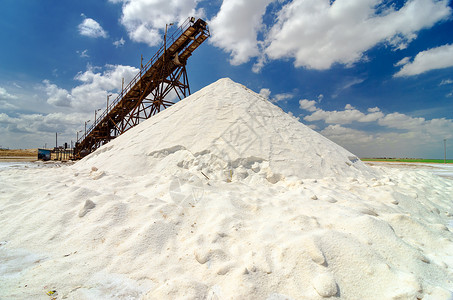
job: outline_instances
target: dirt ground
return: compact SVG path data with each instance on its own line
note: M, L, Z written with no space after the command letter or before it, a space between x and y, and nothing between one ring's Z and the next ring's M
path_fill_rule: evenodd
M37 154L38 152L36 148L34 149L0 149L0 161L28 161L37 160Z

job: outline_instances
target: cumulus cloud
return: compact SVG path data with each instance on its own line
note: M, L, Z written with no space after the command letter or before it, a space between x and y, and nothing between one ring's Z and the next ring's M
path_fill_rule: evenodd
M74 107L80 110L93 109L104 107L107 93L115 92L121 91L122 83L122 79L123 77L126 86L139 71L139 69L130 66L116 65L106 65L104 72L97 72L96 68L89 67L87 71L81 72L74 78L82 83L71 90L71 94L74 99L73 99L72 103Z
M116 48L124 46L125 42L126 41L122 38L118 40L114 42L113 41L113 46L114 44Z
M17 99L17 96L14 95L7 92L5 88L0 87L0 100L12 100Z
M98 22L93 19L89 18L87 18L82 14L83 18L84 16L85 18L82 23L78 25L79 32L81 35L89 37L96 38L100 37L107 38L107 33Z
M5 113L0 113L0 124L7 124L11 123L12 118L10 117Z
M341 125L336 124L334 125L330 125L320 131L321 134L338 144L344 147L359 157L408 157L411 153L406 151L415 149L414 145L412 144L404 149L401 149L401 145L407 145L407 139L403 139L406 144L402 143L403 134L387 133L379 133L371 134L362 130L345 127ZM401 143L395 142L399 140Z
M363 123L373 123L382 127L401 130L411 132L423 132L435 135L441 133L449 137L453 137L453 120L442 118L427 120L422 117L412 117L408 115L396 112L385 114L377 107L367 109L368 113L364 113L349 104L345 104L345 110L339 111L335 110L331 111L327 111L317 107L315 100L308 100L304 99L299 101L301 109L312 112L312 114L305 116L304 120L309 122L322 121L328 124L333 124L339 128L338 125L352 124L356 122Z
M384 43L394 50L403 49L417 37L418 31L431 27L438 22L446 19L452 14L447 0L411 0L398 7L391 2L382 0L294 0L290 1L254 0L245 1L235 0L223 0L220 10L210 23L213 34L210 42L231 54L231 63L235 65L247 62L254 57L259 58L253 69L257 72L270 60L292 58L296 67L324 70L337 63L349 66L365 58L364 53L376 45ZM275 23L267 24L271 29L267 29L263 19L273 18L275 14Z
M449 120L444 118L428 120L421 118L413 118L402 114L394 113L386 116L384 121L379 123L383 126L399 129L398 131L381 130L377 129L372 133L361 130L346 127L337 124L328 126L321 131L321 134L341 145L358 155L364 157L426 157L430 154L432 158L438 158L443 155L442 146L442 140L452 138L453 120Z
M448 17L451 12L447 1L425 0L418 0L408 1L398 10L392 5L386 5L387 1L369 0L337 0L333 2L328 0L293 0L282 8L278 15L278 22L271 30L266 40L268 45L265 52L268 57L275 59L286 57L294 57L295 65L315 69L328 69L335 63L350 65L362 59L364 52L382 42L387 42L394 50L403 48L416 37L416 32L424 28L429 28L439 21Z
M70 114L58 112L57 113L43 114L21 114L16 118L11 118L10 122L19 126L25 123L27 128L32 131L41 132L49 132L53 133L57 131L65 131L66 127L72 127L80 124L81 114L75 113Z
M350 128L344 127L338 124L330 125L323 129L320 133L325 136L332 140L339 142L344 145L348 145L349 148L354 147L362 144L366 144L372 142L374 138L371 134L366 133L366 132Z
M284 93L276 94L275 96L271 97L271 93L270 89L264 88L262 88L259 93L262 96L270 101L270 102L275 103L293 98L295 96L291 93Z
M291 93L282 93L280 94L276 94L274 98L270 101L274 103L275 103L285 100L291 99L295 96Z
M385 0L291 0L287 1L275 0L222 0L219 12L208 22L212 33L209 42L230 54L230 64L237 65L248 62L253 58L258 58L253 68L256 73L270 60L292 58L296 67L304 67L312 69L327 69L336 63L350 66L359 61L366 59L364 52L379 44L384 44L394 50L403 49L416 38L418 32L450 17L452 11L447 0L410 0L399 6ZM204 17L206 12L197 6L202 0L109 0L111 3L122 3L122 13L121 22L125 27L131 40L155 46L162 42L162 36L165 25L173 22L180 23L189 16Z
M212 32L212 36L210 42L216 46L223 49L227 52L231 53L231 57L230 64L237 65L247 62L252 57L257 57L260 53L257 37L258 33L263 29L263 23L262 18L266 10L267 5L273 1L271 0L250 1L236 0L223 0L220 10L214 18L209 23Z
M269 99L271 93L270 89L266 88L262 88L259 93L262 96L266 99Z
M53 146L55 141L55 132L58 132L58 141L69 142L76 139L76 132L83 129L84 120L93 120L94 109L105 109L107 94L114 94L110 99L110 103L114 100L121 88L123 77L126 85L140 70L129 66L115 65L107 65L103 67L96 67L88 66L86 70L77 74L74 78L78 83L74 88L67 90L48 80L44 80L36 90L39 100L33 95L28 95L30 99L37 102L31 104L29 100L22 108L16 108L14 114L9 113L5 108L0 115L0 145L8 147L42 147L46 143ZM0 99L0 108L5 106Z
M372 108L368 108L367 111L372 113L376 112L379 112L380 110L380 108L376 107Z
M113 93L121 90L122 82L123 77L126 85L140 70L134 67L119 65L106 65L104 71L100 72L97 68L89 66L85 72L78 73L74 78L81 83L68 91L59 87L48 80L43 81L45 90L48 97L46 102L52 105L59 106L73 107L78 111L90 111L102 107L104 107L107 93Z
M125 27L131 40L145 43L151 46L159 45L162 41L162 32L165 28L166 24L175 23L181 24L185 19L192 16L199 17L204 16L204 10L196 8L199 0L174 0L170 1L164 0L109 0L113 3L122 3L122 13L121 22Z
M16 148L42 147L46 144L50 147L55 146L55 132L58 132L58 139L60 145L65 142L70 143L71 140L75 140L77 128L81 126L81 121L86 118L86 114L76 113L69 113L55 112L57 113L43 114L34 113L30 114L18 114L13 117L4 113L0 113L0 145Z
M0 100L0 109L3 110L17 109L17 106L14 105L4 100Z
M440 157L440 140L453 138L453 120L444 118L428 119L411 116L397 112L385 114L377 107L368 108L366 114L348 104L343 111L326 111L315 106L315 100L300 100L300 107L308 111L312 109L313 113L304 117L304 121L309 122L321 121L327 124L324 128L314 127L323 135L357 155L364 157L426 157L427 153L433 157ZM361 123L367 123L367 131L361 130Z
M396 113L391 113L380 119L378 123L382 126L386 126L392 128L400 129L415 130L419 129L421 125L427 124L425 123L425 119L420 117L416 118L411 117L401 113L395 112Z
M44 143L54 146L55 132L58 132L59 140L69 142L76 139L76 131L84 129L84 120L93 120L94 110L106 108L107 94L113 94L110 98L111 104L121 91L123 77L126 86L140 70L134 67L119 65L107 65L103 67L95 67L88 65L86 70L78 73L74 78L78 83L71 89L66 89L49 80L44 80L35 91L40 94L37 98L32 95L28 95L31 100L36 101L32 106L28 100L22 107L15 110L14 114L9 113L6 109L0 112L0 145L8 147L43 147ZM4 107L1 99L0 108ZM13 134L21 131L21 135Z
M120 65L108 65L101 67L95 67L88 65L86 70L78 73L74 78L76 85L70 89L66 89L49 80L45 80L30 94L20 94L16 96L10 94L1 89L0 93L10 99L17 97L17 107L7 106L6 100L0 100L0 145L7 147L42 147L46 143L53 146L55 141L55 132L58 132L58 141L70 142L75 140L77 130L84 130L84 120L93 120L95 110L100 109L104 110L106 106L107 95L111 93L110 102L111 104L121 91L123 77L126 86L141 70L133 67Z
M4 100L0 100L0 110L13 110L18 108L18 107L12 104L11 103Z
M404 66L393 77L400 77L411 76L421 74L427 72L431 70L453 67L453 44L448 44L418 53L412 62L408 61L400 65Z
M44 80L43 82L45 86L45 90L48 97L47 99L47 103L57 106L67 106L67 107L71 106L72 97L68 92L67 90L59 88L58 87L57 85L53 84L48 80Z
M314 100L303 99L299 101L299 107L304 110L306 110L310 112L313 112L319 109L316 106L316 101Z
M366 114L356 109L348 103L345 107L345 110L341 111L333 110L335 111L326 111L321 109L311 108L309 107L313 113L304 117L304 120L310 122L319 121L323 121L329 124L349 124L355 122L372 122L376 121L381 118L384 114L378 110ZM304 102L304 105L308 106L308 102ZM302 104L300 101L300 105L302 109Z

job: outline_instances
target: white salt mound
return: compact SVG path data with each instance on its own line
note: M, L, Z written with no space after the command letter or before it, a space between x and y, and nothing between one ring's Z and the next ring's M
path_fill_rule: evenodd
M323 273L325 274L320 274L316 276L313 280L313 286L319 295L323 297L330 297L336 295L338 291L337 290L337 285L333 276L329 273Z
M217 81L144 122L106 145L76 165L85 168L92 165L110 173L133 175L156 171L166 174L174 174L176 169L185 169L198 172L202 171L209 177L228 179L237 178L242 180L251 175L258 173L272 183L276 182L284 178L317 178L343 176L353 177L362 175L372 176L373 172L354 155L306 126L251 90L226 78Z
M89 211L95 207L95 203L90 200L86 200L84 205L82 209L79 212L79 217L84 217Z
M453 181L426 172L366 166L352 154L313 131L248 89L227 79L222 79L147 120L73 165L44 165L38 168L0 170L0 299L260 299L273 300L296 299L453 299Z

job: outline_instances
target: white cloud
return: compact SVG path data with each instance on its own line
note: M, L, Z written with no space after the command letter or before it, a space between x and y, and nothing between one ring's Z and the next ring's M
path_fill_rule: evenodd
M94 109L105 109L107 93L114 95L110 99L111 104L121 89L122 78L125 77L125 86L140 70L129 66L115 65L107 65L101 68L88 66L86 71L78 73L74 78L80 83L70 90L62 88L48 80L44 80L42 84L35 90L40 94L37 99L32 95L28 95L27 101L22 103L21 107L15 109L15 114L11 115L4 111L0 115L0 145L16 148L21 147L42 147L45 143L53 147L55 140L55 132L59 132L58 141L69 142L76 139L76 130L83 129L84 120L93 119ZM32 113L16 113L24 110L25 106L27 111L35 111ZM0 107L4 106L0 100ZM25 96L20 95L20 100ZM44 98L47 102L43 103Z
M0 112L8 113L12 113L16 114L22 112L35 112L46 113L51 111L55 111L56 107L46 104L47 95L45 89L45 84L42 82L35 84L28 82L21 82L20 84L14 83L8 84L8 88L3 96L0 95ZM0 94L2 94L2 88L0 88ZM27 85L27 89L23 87Z
M384 114L382 112L378 111L374 112L372 112L368 114L366 114L358 120L356 121L361 122L373 122L377 120L378 120L384 116Z
M453 120L443 119L445 118L428 120L416 118L414 119L405 115L398 114L397 118L391 114L387 119L392 119L392 128L406 129L407 130L392 131L376 129L373 134L371 133L338 125L330 125L321 131L323 135L346 148L357 155L364 157L410 157L439 158L443 155L442 140L445 138L449 139L453 137ZM393 122L397 119L404 124L398 125Z
M123 4L122 11L121 23L125 26L131 40L148 44L150 46L155 46L161 43L162 39L162 32L165 28L166 24L174 23L181 23L190 16L200 17L205 15L203 9L196 9L199 0L115 0L110 0L110 2Z
M396 67L397 66L401 66L405 65L410 62L410 58L412 57L405 57L393 65Z
M368 108L367 111L372 113L376 112L379 112L380 110L380 108L376 107L372 108Z
M349 148L359 145L366 144L372 142L374 137L367 133L359 130L348 128L337 124L335 125L330 125L323 129L320 133L325 136L334 141L339 142L344 145L348 145Z
M126 41L122 38L118 40L114 42L113 43L114 46L115 44L116 48L124 46L125 42Z
M445 138L449 139L453 138L453 119L440 118L428 120L424 118L412 117L398 112L385 114L377 107L367 109L368 114L363 113L347 104L344 111L325 111L319 108L313 113L305 117L304 120L309 122L316 121L323 121L329 125L321 129L320 133L357 155L364 157L440 157L443 152L440 154L441 147L440 142ZM365 131L353 127L360 128L359 123L364 123L368 123L366 128L374 128L371 130ZM348 128L343 124L351 124ZM308 102L304 102L308 106Z
M270 97L271 93L270 89L264 88L262 88L259 93L262 96L270 101L270 102L275 103L293 98L295 96L291 93L285 93L277 94L273 97Z
M86 119L86 115L78 113L66 113L58 112L47 114L20 114L14 117L8 115L4 113L0 113L0 144L12 148L26 148L43 147L46 143L49 148L55 146L55 132L58 132L58 136L59 146L66 142L75 141L76 137L76 131L82 127L82 120Z
M18 118L14 118L13 122L18 124L21 123L27 123L27 127L34 131L39 132L39 131L46 132L65 131L67 127L69 129L75 127L81 123L81 115L77 113L68 114L66 113L56 112L58 113L51 113L46 115L40 114L21 114Z
M106 38L107 38L107 33L98 22L93 19L89 18L85 18L82 23L78 25L79 32L81 35L90 37L95 38L101 37ZM85 17L83 14L81 15Z
M316 69L328 69L335 63L350 65L362 59L364 52L382 42L386 42L394 48L402 48L416 37L415 33L424 28L429 28L439 21L448 17L451 12L447 1L425 0L419 0L407 1L401 9L396 10L393 5L386 5L387 1L369 0L336 0L331 5L329 0L293 0L282 8L278 15L278 22L271 30L266 40L267 46L265 53L270 59L278 59L284 57L295 57L295 65Z
M391 113L380 119L378 123L382 126L386 126L392 128L400 129L415 130L420 129L420 126L424 125L425 121L425 119L420 117L419 118L415 118L396 112L395 113Z
M271 100L272 103L276 103L282 101L290 99L291 99L295 96L291 93L283 93L279 94L276 94Z
M52 105L59 106L67 106L67 107L71 106L71 103L72 97L68 92L68 91L64 89L58 88L58 86L54 84L51 84L49 80L44 80L43 82L45 86L45 90L48 97L47 102L48 103Z
M300 118L296 116L295 116L290 110L287 114L294 119L300 122Z
M320 133L331 140L347 149L356 155L363 158L368 157L418 157L415 150L421 146L414 143L413 139L409 138L407 134L403 133L379 133L371 134L364 131L345 127L337 124L335 125L330 125L322 130Z
M400 70L393 76L398 77L411 76L421 74L431 70L447 68L453 66L453 44L445 45L418 53L412 62L407 61Z
M55 141L55 132L59 132L59 140L64 141L68 142L76 139L76 131L83 129L85 120L93 120L95 108L104 110L106 106L107 94L111 94L110 103L114 101L121 89L123 77L126 86L140 70L134 67L119 65L107 65L103 67L93 67L89 65L86 70L77 74L74 79L79 83L71 89L65 89L48 80L44 80L41 85L37 86L35 91L41 94L37 96L31 95L20 95L19 99L26 99L19 108L15 109L14 116L6 111L0 112L0 144L9 147L43 147L44 143L53 146ZM34 113L24 113L24 111L31 111ZM0 108L4 105L0 100Z
M397 9L395 5L385 0L290 0L286 1L276 0L223 0L219 12L208 22L213 36L208 40L231 55L230 64L237 65L247 62L252 58L258 58L253 70L257 72L271 59L294 58L296 67L304 67L314 69L327 69L336 63L350 66L358 61L365 59L364 52L381 43L388 45L391 49L403 49L417 37L418 31L431 27L438 22L447 19L451 14L451 9L448 4L448 0L416 0L406 1L402 7ZM172 22L180 23L190 16L204 17L204 9L197 7L201 0L110 0L111 3L122 3L122 12L121 23L125 26L131 40L155 46L161 43L164 26ZM267 19L274 18L275 23L264 25L263 16Z
M0 87L0 100L12 100L17 99L17 96L11 94L7 92L5 88Z
M314 100L303 99L299 101L299 105L301 109L306 110L310 112L313 112L319 109L316 106L316 101Z
M231 54L231 63L235 65L247 62L254 57L258 58L253 70L257 73L268 60L287 58L293 58L295 66L313 69L327 69L336 63L348 66L365 59L364 52L383 42L394 50L403 49L417 37L418 31L431 27L438 22L447 19L451 14L448 0L407 0L399 10L393 3L383 0L293 0L287 1L265 0L223 0L220 12L209 22L212 32L211 43ZM262 17L272 17L276 14L276 21L268 31ZM272 8L267 11L269 3L273 3Z
M18 107L5 100L0 100L0 110L14 110L18 108Z
M11 123L12 118L10 117L5 113L0 113L0 124L7 124Z
M82 111L91 110L104 107L106 100L107 92L111 93L112 92L121 90L122 82L122 78L124 78L125 86L129 83L132 78L139 72L139 69L133 67L120 65L106 65L106 69L102 72L97 72L95 68L88 68L88 70L82 73L76 74L78 75L74 78L82 83L71 90L71 94L73 98L72 105L77 109Z
M319 128L317 125L313 124L308 124L307 126L313 130L318 130Z
M319 121L323 121L328 124L342 125L347 124L351 124L355 122L364 123L374 123L382 127L390 128L408 132L421 133L432 135L437 135L441 134L449 137L453 137L453 120L443 118L428 120L421 117L413 117L397 112L385 114L377 107L366 109L369 113L367 114L360 111L349 104L345 105L345 110L341 111L326 111L316 107L315 105L315 101L305 100L300 100L300 107L308 111L312 111L313 113L304 117L304 120L310 122Z
M365 114L354 108L348 104L346 106L346 110L340 111L326 111L321 109L317 109L310 115L304 117L304 120L309 122L318 121L323 121L329 124L349 124L355 122L373 122L383 117L383 113L379 111L368 113L370 114Z
M88 52L88 50L86 49L82 51L76 51L77 54L79 54L79 56L83 58L87 58L89 57Z
M270 89L264 88L262 88L259 93L262 96L266 99L269 99L271 93Z
M453 80L449 79L446 79L442 80L440 84L439 85L439 86L453 84Z
M336 90L332 95L333 98L336 98L342 92L350 88L355 85L359 84L365 81L365 79L361 78L349 78L351 79L346 79Z
M260 52L257 37L258 33L263 29L262 18L265 12L267 6L272 0L247 1L239 0L223 0L220 10L214 18L209 23L212 32L212 36L209 41L216 46L223 49L231 54L231 64L238 65L247 62L252 57L259 56Z
M122 82L123 77L126 86L130 81L140 70L131 66L113 65L106 65L104 72L98 72L97 68L89 66L85 72L78 73L74 78L82 83L68 91L61 88L47 80L44 80L45 88L48 98L47 103L57 106L72 106L76 111L85 112L104 107L107 93L110 93L121 90Z

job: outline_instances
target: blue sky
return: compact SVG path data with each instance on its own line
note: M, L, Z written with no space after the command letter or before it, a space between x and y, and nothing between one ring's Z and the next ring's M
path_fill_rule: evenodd
M129 80L138 72L141 53L146 61L154 55L161 43L165 24L182 22L189 16L201 17L208 22L212 36L189 59L188 72L192 93L220 78L228 77L261 94L310 127L361 157L409 157L444 158L443 139L447 139L447 157L453 157L453 8L451 1L427 0L393 1L387 0L215 0L87 0L71 1L5 0L0 15L0 147L18 148L51 147L55 146L55 131L59 136L58 143L75 141L77 131L84 129L84 121L93 120L95 109L104 109L108 93L117 93L121 88L121 79Z

